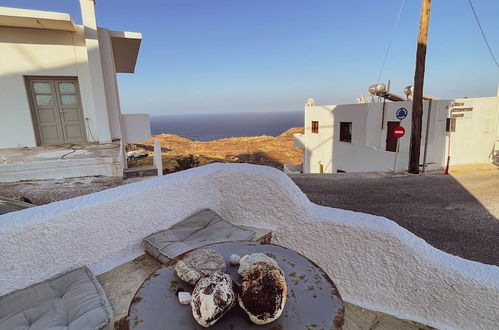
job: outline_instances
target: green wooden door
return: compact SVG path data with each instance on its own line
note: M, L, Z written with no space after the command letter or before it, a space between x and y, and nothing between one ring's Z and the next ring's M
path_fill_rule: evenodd
M40 145L86 142L85 126L80 99L78 84L76 78L44 78L32 77L27 79L28 87L31 101L34 124L38 139Z

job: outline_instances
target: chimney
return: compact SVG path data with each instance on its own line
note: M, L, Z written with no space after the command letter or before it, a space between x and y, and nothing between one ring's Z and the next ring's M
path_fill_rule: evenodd
M95 0L80 0L80 4L82 19L84 30L85 43L87 52L89 73L94 104L93 105L96 122L98 141L101 143L107 143L111 142L110 127L105 88L100 50L98 30L96 21L95 10Z
M85 28L85 33L87 33L87 30L94 30L97 35L97 26L95 12L95 1L93 0L79 0L80 4L82 19L83 24Z

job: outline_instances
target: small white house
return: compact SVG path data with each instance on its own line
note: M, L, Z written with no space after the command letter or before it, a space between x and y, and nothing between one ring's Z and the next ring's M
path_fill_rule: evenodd
M151 134L148 114L121 114L116 73L134 73L142 37L141 33L112 30L97 26L94 0L79 0L81 9L83 25L75 25L69 14L63 13L0 7L0 181L10 181L92 175L122 175L126 165L123 148L124 143L148 140ZM51 148L69 148L70 154L65 158L67 151L45 152ZM83 150L71 153L75 148L76 144Z
M68 14L62 13L0 7L0 119L0 148L31 147L56 144L96 142L105 143L121 139L138 141L150 138L149 115L121 115L119 97L115 73L134 73L142 35L139 33L111 30L97 26L94 8L95 0L80 0L83 25L76 25Z
M408 169L409 152L411 129L412 101L373 103L318 106L310 98L305 107L305 134L295 134L295 145L304 148L303 173L321 173L387 171L395 170L404 171ZM426 164L426 169L435 169L444 168L450 153L450 165L489 163L493 161L499 143L496 143L499 118L498 97L486 97L449 100L425 100L423 106L423 126L421 143L420 164ZM405 135L398 140L392 133L397 126L402 126L405 130ZM400 118L406 113L406 119L397 119L397 111Z

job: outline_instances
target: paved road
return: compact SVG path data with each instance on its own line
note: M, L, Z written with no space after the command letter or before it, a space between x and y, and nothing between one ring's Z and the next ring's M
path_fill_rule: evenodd
M372 173L314 174L291 175L292 179L313 202L322 205L379 215L390 219L422 238L435 247L447 252L464 258L489 264L499 265L499 170L474 173L466 173L452 176L441 174L409 175L399 175Z

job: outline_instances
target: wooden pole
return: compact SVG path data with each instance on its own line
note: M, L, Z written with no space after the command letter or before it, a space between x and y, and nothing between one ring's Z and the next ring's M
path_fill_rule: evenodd
M423 102L423 88L425 68L425 62L427 45L428 29L430 13L431 0L422 0L421 14L416 59L416 65L414 79L414 89L412 111L412 115L411 134L409 156L409 173L418 174L419 172L419 164L422 124Z

